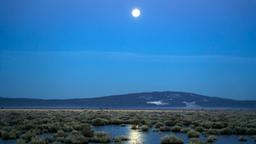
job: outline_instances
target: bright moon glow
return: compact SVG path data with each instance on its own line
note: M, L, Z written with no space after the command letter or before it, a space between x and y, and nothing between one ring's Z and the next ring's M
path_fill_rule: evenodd
M136 143L134 144L141 143L142 143L142 136L140 132L139 131L130 129L128 134L131 141L131 143Z
M132 13L132 16L136 18L140 16L141 13L139 9L138 8L134 8L136 9L133 9L131 15Z

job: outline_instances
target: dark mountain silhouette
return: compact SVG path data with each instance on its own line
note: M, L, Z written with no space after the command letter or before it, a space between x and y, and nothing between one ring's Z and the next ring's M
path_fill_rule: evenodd
M58 99L50 100L40 99L18 98L0 98L0 107L5 108L118 108L137 109L135 108L142 109L146 108L152 109L163 108L161 109L176 108L256 108L256 101L247 101L228 99L225 98L211 97L198 94L183 92L176 92L167 91L163 92L151 92L137 93L118 95L109 96L92 98L72 99L63 99L65 100Z

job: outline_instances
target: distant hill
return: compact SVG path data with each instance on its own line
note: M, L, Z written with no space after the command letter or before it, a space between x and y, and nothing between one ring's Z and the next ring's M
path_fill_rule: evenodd
M51 100L38 99L18 98L0 98L0 107L3 108L115 108L138 109L158 109L181 108L241 108L256 108L256 101L244 101L213 97L205 96L198 94L183 92L176 92L166 91L164 92L151 92L137 93L118 95L109 96L92 98L74 99L69 99L61 100L57 99Z

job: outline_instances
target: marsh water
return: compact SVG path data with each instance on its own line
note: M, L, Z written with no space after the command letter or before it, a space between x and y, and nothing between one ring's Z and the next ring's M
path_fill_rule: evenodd
M108 126L94 127L95 131L103 131L108 133L113 137L119 136L121 135L128 136L130 139L131 140L123 143L130 144L156 144L160 143L160 140L162 136L169 135L173 134L183 140L185 144L189 143L189 139L187 135L188 134L183 133L165 132L158 132L154 131L151 129L147 132L142 132L138 130L132 130L130 126L128 125L123 127L119 126L112 125ZM239 136L235 135L231 135L229 136L218 136L217 141L214 143L217 144L255 144L254 140L252 137L248 136L245 137L248 139L246 142L240 142L239 140ZM207 139L206 138L205 136L201 135L200 134L200 139L203 140Z
M16 144L16 140L4 140L0 139L0 144Z
M183 140L184 144L188 144L189 143L189 139L187 135L188 134L183 133L165 132L160 132L154 131L150 128L148 132L144 132L137 130L133 130L130 125L121 126L117 125L107 125L109 126L104 126L94 127L95 132L99 131L103 131L111 135L112 139L113 138L117 136L127 136L130 140L122 143L127 144L159 144L162 136L169 135L173 134ZM254 144L256 143L252 137L250 136L245 136L246 139L247 137L247 142L240 142L239 140L239 136L235 135L226 136L221 135L220 137L219 135L215 144ZM16 144L16 140L4 140L0 139L0 144ZM200 139L204 141L206 138L205 136L201 134Z

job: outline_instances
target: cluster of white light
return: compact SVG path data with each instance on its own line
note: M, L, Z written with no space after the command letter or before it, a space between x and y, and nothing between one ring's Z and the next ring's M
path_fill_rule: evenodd
M141 11L137 8L134 8L131 13L133 17L137 18L138 17L141 15Z

